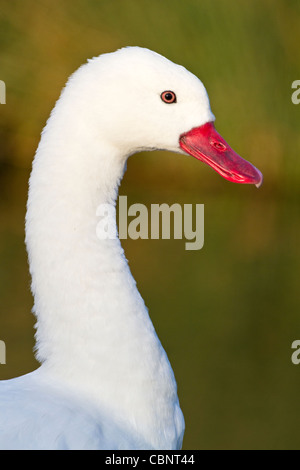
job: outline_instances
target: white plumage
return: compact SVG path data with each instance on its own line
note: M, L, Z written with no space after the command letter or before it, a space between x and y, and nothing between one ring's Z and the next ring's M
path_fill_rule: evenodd
M71 76L46 125L34 160L30 182L26 221L26 242L29 258L36 322L37 358L42 362L39 369L25 376L0 383L0 449L177 449L181 447L184 430L184 419L178 402L176 382L166 354L160 343L131 274L119 240L99 240L96 234L96 211L100 203L115 204L119 185L129 155L141 150L165 149L183 153L179 141L180 135L214 120L204 86L196 77L182 67L149 50L133 47L95 58L81 67ZM167 104L160 98L164 90L175 90L177 103Z

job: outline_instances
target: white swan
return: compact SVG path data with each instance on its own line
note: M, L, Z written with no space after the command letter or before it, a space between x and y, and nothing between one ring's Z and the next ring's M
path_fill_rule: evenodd
M36 322L37 357L42 364L36 371L18 378L0 382L0 449L180 449L183 439L184 419L178 402L176 384L170 364L156 334L143 301L132 277L119 240L99 240L96 235L96 209L100 203L115 203L128 156L140 150L165 149L181 153L188 153L207 163L228 180L259 185L263 177L257 169L237 155L215 131L207 93L199 79L182 67L147 49L132 47L94 58L80 68L71 76L46 125L34 160L30 183L26 222L26 241L29 257Z

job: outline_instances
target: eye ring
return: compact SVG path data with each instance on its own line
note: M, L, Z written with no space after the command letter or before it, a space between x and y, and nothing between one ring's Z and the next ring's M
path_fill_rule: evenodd
M177 99L176 100L176 95L173 91L169 90L167 90L161 93L161 97L162 101L163 101L168 104L176 103Z

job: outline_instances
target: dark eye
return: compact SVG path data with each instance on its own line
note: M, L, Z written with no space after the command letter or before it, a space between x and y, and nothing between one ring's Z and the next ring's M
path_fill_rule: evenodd
M166 103L170 104L172 103L176 103L176 94L172 91L167 90L169 91L164 91L161 95L161 99Z

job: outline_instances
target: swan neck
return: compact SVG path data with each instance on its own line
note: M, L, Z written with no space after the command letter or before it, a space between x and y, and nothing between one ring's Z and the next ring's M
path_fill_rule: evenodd
M182 438L183 421L178 402L175 379L167 357L156 334L146 308L131 274L119 239L100 239L97 235L97 209L102 202L115 206L119 183L122 177L126 160L113 148L105 144L92 147L87 141L74 140L74 132L68 132L63 139L59 124L52 129L51 121L42 137L34 162L31 176L26 218L26 243L28 252L34 299L34 312L36 316L36 343L37 357L44 371L93 404L97 409L104 409L143 436L154 448L177 448Z

